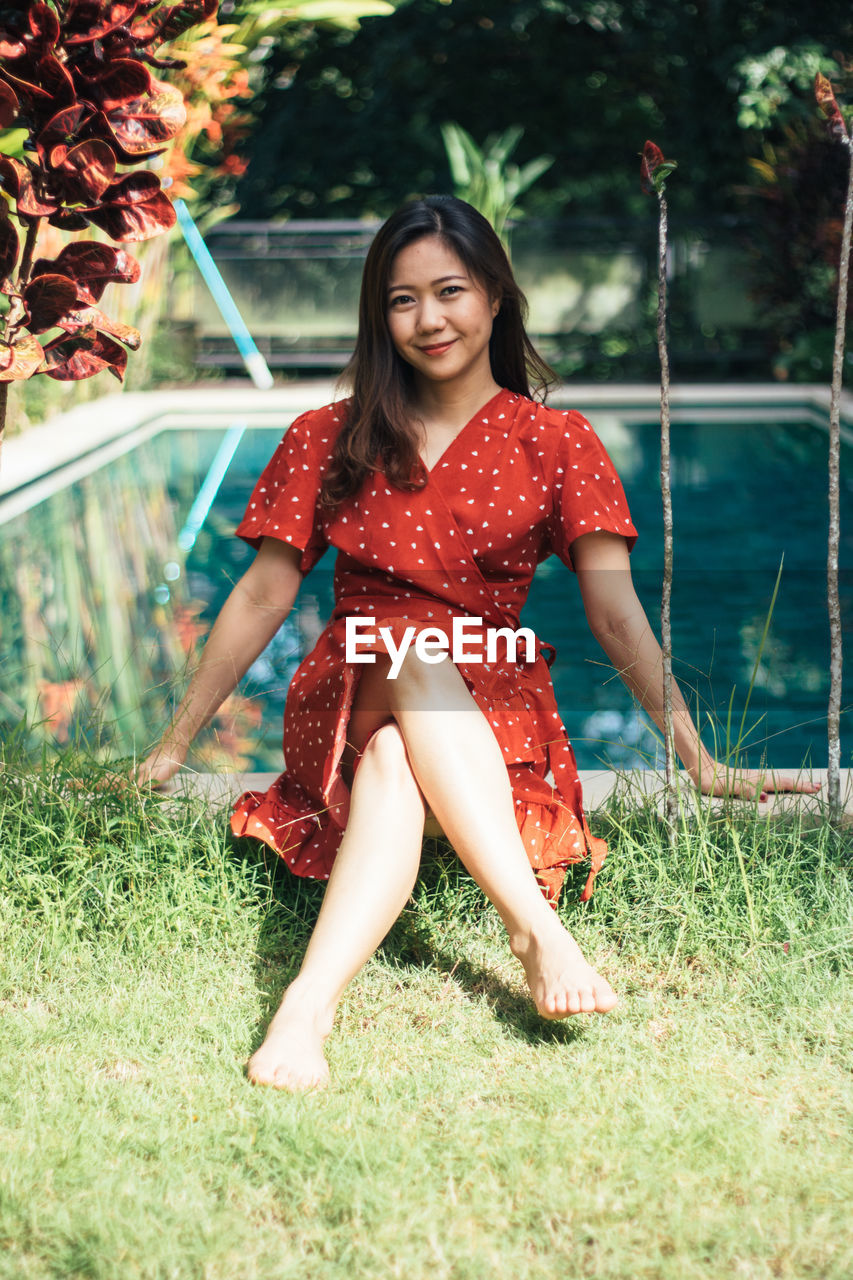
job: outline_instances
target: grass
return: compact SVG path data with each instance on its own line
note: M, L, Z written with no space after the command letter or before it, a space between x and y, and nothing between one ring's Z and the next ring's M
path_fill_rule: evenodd
M851 837L805 820L757 821L748 805L735 814L704 811L681 832L675 858L652 808L619 803L593 823L612 848L591 904L578 905L581 875L567 888L561 914L623 997L612 1015L551 1024L535 1016L493 911L443 848L431 847L416 894L380 952L349 988L329 1048L334 1083L325 1094L293 1097L248 1086L243 1068L304 948L323 890L265 862L256 845L226 838L226 823L199 803L71 791L67 782L89 767L65 756L35 774L9 758L0 777L0 1027L0 1279L56 1277L234 1280L535 1277L691 1280L849 1277L853 1264L849 1219L853 1018L850 999Z

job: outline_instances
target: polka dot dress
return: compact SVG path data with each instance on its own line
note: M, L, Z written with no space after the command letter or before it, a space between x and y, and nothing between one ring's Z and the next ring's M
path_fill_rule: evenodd
M534 655L519 644L513 654L500 642L492 661L486 661L485 629L503 627L515 632L536 565L553 552L572 568L570 550L574 538L599 529L623 535L630 550L636 537L622 486L600 441L582 414L548 408L503 389L464 427L433 466L423 489L405 492L389 484L380 472L368 476L358 494L329 513L317 507L318 488L346 413L346 401L304 414L292 424L259 480L237 533L255 547L263 537L279 538L302 550L300 568L306 574L329 546L336 548L333 616L294 677L287 695L284 720L285 771L266 793L245 793L231 816L234 834L256 836L277 851L295 874L327 879L347 820L350 794L340 770L350 712L363 665L345 662L346 617L365 618L373 635L386 625L397 643L405 627L440 628L450 637L454 618L482 619L483 637L471 621L466 624L466 653L483 658L456 662L472 696L491 724L503 752L514 795L517 822L526 852L545 895L555 901L568 865L589 859L591 870L583 896L587 898L606 851L605 843L591 835L584 815L575 758L557 708L549 672L554 649L537 640Z

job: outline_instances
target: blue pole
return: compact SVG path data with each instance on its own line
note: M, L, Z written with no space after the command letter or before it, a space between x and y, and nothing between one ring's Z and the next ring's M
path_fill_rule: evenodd
M228 430L217 452L187 516L185 523L177 539L179 548L184 551L189 551L194 544L197 536L202 527L246 428L246 423L242 422L233 424Z
M258 349L228 288L183 200L177 199L173 202L182 234L207 286L229 329L248 373L256 387L265 390L273 387L273 378L265 359Z

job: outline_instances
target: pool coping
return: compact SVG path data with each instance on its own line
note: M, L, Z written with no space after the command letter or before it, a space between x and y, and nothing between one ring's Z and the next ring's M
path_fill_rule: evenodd
M158 422L167 426L169 417L194 418L197 426L223 427L223 419L270 417L284 428L296 414L334 400L337 382L327 378L293 381L262 392L243 381L228 381L207 386L114 394L79 405L4 442L0 468L1 501L143 427L156 431ZM817 422L828 426L831 392L825 384L795 384L759 383L718 385L697 383L673 386L670 399L674 426L684 410L718 418L741 407L764 411L772 418L806 412ZM576 407L594 418L596 410L620 415L626 420L658 412L660 393L658 384L624 383L591 384L575 382L558 386L549 397L549 403L561 408ZM842 392L842 412L844 437L853 443L853 393Z
M748 799L731 802L698 794L684 771L678 773L681 797L688 811L694 814L701 808L718 810L733 802L744 812L755 811L760 818L776 818L798 814L815 820L825 817L827 769L795 767L786 769L775 767L770 771L778 777L806 778L822 784L822 790L816 794L788 793L771 794L766 802ZM662 812L665 782L659 770L635 769L620 771L600 770L579 770L586 811L591 813L604 807L607 801L614 795L632 805L652 803ZM169 794L202 796L215 808L223 807L245 791L266 791L279 775L274 773L223 771L215 773L199 773L183 770L168 787ZM853 769L843 767L840 771L843 802L844 825L853 825Z

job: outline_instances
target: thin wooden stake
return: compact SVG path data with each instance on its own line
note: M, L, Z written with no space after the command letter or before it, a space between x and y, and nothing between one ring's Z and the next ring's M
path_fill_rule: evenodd
M844 140L848 154L848 181L839 267L837 309L832 378L829 433L829 478L828 483L829 517L827 565L827 596L830 639L830 684L827 723L828 746L827 798L830 822L840 822L842 808L840 782L840 728L842 681L842 630L838 580L840 533L840 409L846 330L846 319L853 210L853 142L849 137Z
M666 324L667 282L666 278L668 217L667 203L663 192L659 190L659 235L657 336L661 375L660 407L661 431L660 476L663 512L664 550L664 565L661 604L661 644L663 667L663 694L665 761L665 813L670 845L674 845L677 830L678 800L675 778L672 679L671 597L673 566L673 526L671 493L669 371Z

